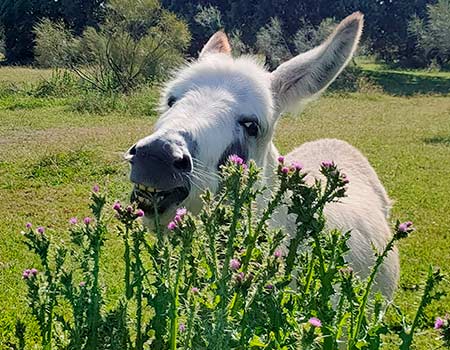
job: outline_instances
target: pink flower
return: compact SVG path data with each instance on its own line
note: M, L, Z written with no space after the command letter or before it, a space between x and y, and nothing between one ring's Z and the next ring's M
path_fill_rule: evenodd
M185 332L186 331L186 327L184 323L180 323L178 329L179 327L179 331L181 332Z
M289 173L289 168L287 167L282 167L281 172L285 174Z
M279 249L277 249L274 253L274 257L277 258L277 259L282 257L283 255L282 251Z
M93 186L92 190L94 193L98 193L99 191L99 187L97 184Z
M43 234L45 232L45 228L41 226L37 228L37 232L40 234Z
M27 269L23 271L22 276L23 279L29 279L31 272L31 270Z
M239 260L235 259L231 259L230 263L229 265L232 270L238 270L240 268L241 264Z
M116 201L113 206L113 209L117 211L119 211L121 209L121 205L119 201Z
M277 159L280 164L283 164L285 160L285 157L283 156L279 156Z
M236 275L236 280L240 283L242 283L243 282L245 278L245 273L243 272L241 272Z
M81 281L79 284L80 287L85 287L86 283L85 281Z
M413 223L410 221L402 223L398 226L398 231L404 233L409 231L413 229L412 228Z
M177 227L177 223L173 221L169 222L169 223L167 227L170 231L172 231Z
M334 162L332 161L323 161L321 164L322 167L326 168L330 168L334 166L335 166Z
M192 293L194 294L198 294L199 293L199 289L197 287L193 287L191 290Z
M38 274L38 270L34 268L33 267L30 271L29 269L30 274L34 276L36 276Z
M173 221L177 223L181 223L182 219L182 217L178 215L176 215L173 220Z
M244 164L244 160L242 158L235 154L231 155L230 155L228 159L233 163L237 165L241 165Z
M83 221L85 223L83 224L89 225L92 221L93 220L89 217L85 217Z
M133 208L131 206L127 206L127 208L126 209L128 213L132 213L133 212Z
M72 217L69 221L69 223L73 225L77 224L78 220L76 217Z
M183 207L184 208L178 208L176 211L176 215L180 216L182 219L187 213L187 209Z
M143 210L142 209L138 209L136 213L137 216L139 217L143 217L145 214Z
M437 317L434 325L434 329L441 329L444 325L444 320L438 317L438 319Z
M26 228L29 229L33 226L32 225L29 221L27 224L26 222Z
M344 174L343 173L341 180L342 178L342 182L345 184L348 184L349 182L349 181L346 175Z
M318 328L322 326L322 324L320 320L321 319L315 318L317 317L314 317L310 318L308 322L314 327L317 327Z
M291 165L291 170L295 171L299 171L303 169L303 165L301 163L297 162L293 162Z

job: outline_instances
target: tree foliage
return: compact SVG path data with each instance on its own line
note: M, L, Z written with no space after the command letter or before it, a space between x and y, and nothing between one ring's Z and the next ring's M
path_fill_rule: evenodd
M410 35L417 41L417 50L419 57L423 63L428 64L432 63L434 61L438 66L442 66L446 64L450 61L450 1L446 0L439 0L436 4L427 6L427 15L425 19L414 16L410 22L408 27Z

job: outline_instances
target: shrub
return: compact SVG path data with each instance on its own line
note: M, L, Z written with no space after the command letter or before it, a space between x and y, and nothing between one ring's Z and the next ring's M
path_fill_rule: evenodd
M63 22L54 22L48 19L44 19L37 24L34 28L35 37L35 45L34 49L35 53L35 60L38 65L42 67L63 67L68 68L75 64L77 58L80 54L79 41L66 27Z
M42 226L35 231L29 223L24 234L26 244L40 258L41 267L25 269L22 277L27 285L30 310L38 322L44 349L49 349L56 343L58 348L91 349L257 349L315 348L338 349L340 342L345 340L349 349L379 349L385 334L396 332L399 336L402 349L409 349L415 333L424 323L424 308L441 295L433 290L442 279L440 272L430 271L415 318L411 323L402 315L401 326L386 323L384 308L388 307L378 295L369 303L376 274L382 262L397 240L404 238L413 230L411 223L397 224L394 236L382 252L376 252L376 262L367 280L361 281L345 263L349 234L325 230L324 205L345 196L346 178L333 163L323 163L321 169L326 181L307 185L300 164L286 166L281 159L277 170L278 180L266 204L256 210L256 199L267 190L259 187L260 171L253 163L247 165L235 155L223 169L222 189L217 195L207 192L203 195L204 207L196 217L181 208L168 226L169 233L161 231L157 215L155 220L156 234L151 237L136 219L145 214L133 205L124 207L117 201L113 207L116 217L117 232L123 243L124 261L123 294L114 306L106 306L101 268L102 250L107 239L110 216L103 213L108 200L94 185L91 204L92 216L79 221L75 218L70 219L70 244L55 245ZM288 212L296 215L296 233L288 239L283 230L270 228L269 220L280 205L287 205ZM444 333L444 341L449 342L448 320L441 320L438 326ZM19 323L18 334L23 344L23 324Z
M165 77L171 69L182 61L182 53L190 41L190 35L185 23L177 19L175 15L161 8L158 0L135 0L131 1L119 0L113 0L108 2L103 23L99 24L98 28L88 27L80 38L75 37L62 22L53 22L47 19L42 21L35 27L36 41L35 51L38 64L48 67L69 67L77 73L82 79L93 87L103 92L129 92L145 82L153 82Z
M427 19L422 19L416 16L411 19L408 26L408 32L416 40L420 54L423 55L422 59L429 64L434 61L441 67L447 64L450 60L450 43L449 39L450 33L450 2L447 0L440 0L435 4L431 4L427 5Z
M282 63L292 57L288 42L284 36L280 20L276 18L272 18L269 24L259 30L257 34L256 50L266 56L266 61L270 68L274 69Z
M76 69L77 73L99 90L106 92L111 91L129 92L144 82L154 81L166 76L169 70L181 62L182 58L181 52L187 47L190 40L190 35L185 23L177 19L175 15L161 8L157 0L134 1L114 0L109 2L104 23L100 25L99 29L89 28L84 32L82 40L82 58L83 66Z

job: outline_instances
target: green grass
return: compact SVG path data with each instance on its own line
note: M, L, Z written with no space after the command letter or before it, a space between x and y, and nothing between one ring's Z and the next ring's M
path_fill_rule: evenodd
M151 133L155 117L149 104L154 104L154 96L150 94L146 104L130 99L121 102L124 106L138 104L131 112L122 107L117 111L100 114L78 113L70 99L40 99L32 97L12 98L8 96L0 99L0 241L0 283L2 290L0 301L0 345L11 339L16 317L26 317L25 286L20 277L23 269L34 266L36 260L23 245L20 233L27 221L48 227L55 240L64 239L67 235L58 227L66 227L69 217L86 215L89 192L93 184L97 183L110 194L110 199L127 200L130 187L127 179L128 167L120 154L138 139ZM450 274L450 223L448 219L450 211L450 96L436 95L410 95L406 93L393 96L385 94L353 94L326 96L308 106L301 117L286 117L279 122L276 143L284 154L305 141L326 137L343 139L358 147L370 160L395 203L393 213L393 219L412 220L418 229L416 233L401 244L402 278L396 301L411 314L417 305L419 294L414 292L425 278L429 264L440 266L446 274ZM103 274L110 297L120 290L120 281L116 279L121 267L116 261L121 252L117 237L110 237L105 254L102 268L109 271ZM450 310L450 297L429 308L430 315L441 315ZM419 336L418 349L429 349L436 333L426 333ZM450 292L449 284L444 284L445 289ZM141 94L138 101L146 100Z
M364 60L357 60L357 62L364 71L366 75L383 89L388 94L402 96L412 96L418 94L447 94L450 90L450 72L446 71L420 70L399 70L375 62Z

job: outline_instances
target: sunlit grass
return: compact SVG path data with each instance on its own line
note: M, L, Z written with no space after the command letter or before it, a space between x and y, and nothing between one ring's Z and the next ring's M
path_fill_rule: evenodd
M135 113L112 112L101 115L76 112L68 100L60 99L39 103L31 97L26 99L26 107L10 108L13 101L0 99L0 210L0 284L3 288L0 303L0 344L12 338L15 319L26 314L25 287L20 278L22 270L36 263L22 243L20 232L27 221L46 226L57 240L65 238L65 233L51 230L64 225L71 216L87 214L88 195L93 184L97 183L110 193L110 197L127 201L130 188L127 178L128 168L120 154L138 139L151 133L155 116L146 109L137 108ZM370 160L394 201L393 219L413 220L419 231L401 244L402 276L396 302L410 312L416 307L419 295L413 292L425 278L429 263L441 267L446 274L450 273L450 198L450 97L436 96L394 97L385 95L350 94L343 96L327 96L309 105L300 117L285 117L279 123L275 142L284 154L305 141L326 137L344 139L359 148ZM106 253L103 269L118 271L117 255L121 253L115 237L111 237ZM450 310L450 299L446 298L428 309L434 315L441 315ZM115 294L120 285L115 273L104 274L110 293ZM428 349L434 334L427 333L419 337L421 349Z

